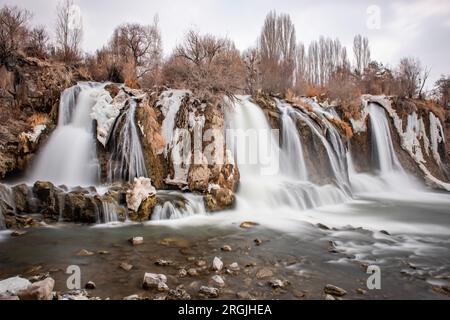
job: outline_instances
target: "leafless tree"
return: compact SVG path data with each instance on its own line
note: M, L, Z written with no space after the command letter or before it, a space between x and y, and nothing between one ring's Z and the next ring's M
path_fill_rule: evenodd
M261 59L261 67L262 85L265 90L284 93L284 91L293 86L296 52L296 34L295 27L291 20L289 15L285 14L277 15L276 11L272 11L266 17L259 41L259 48Z
M81 45L83 33L83 27L80 13L74 5L73 0L61 0L57 7L56 36L56 43L63 61L68 62L73 62L79 59L81 52Z
M435 86L435 91L440 102L444 107L450 107L450 75L446 76L442 75L439 80L436 81Z
M161 60L162 50L162 45L161 34L159 29L157 15L155 17L153 25L127 24L123 25L116 31L112 41L112 45L115 49L118 56L125 55L125 57L131 57L136 69L136 77L139 79L143 77L157 68Z
M34 56L41 58L45 58L47 55L49 39L49 36L44 26L39 26L34 28L30 31L28 36L26 48L29 55Z
M397 80L399 84L399 94L407 97L412 98L417 95L421 98L422 93L430 72L430 70L422 67L421 62L417 58L407 57L402 59L401 60L398 68L397 75Z
M370 50L369 41L367 37L363 37L360 35L356 35L354 39L353 48L353 50L355 58L355 70L360 74L358 75L362 75L365 69L369 64L371 59L371 54Z
M243 60L245 65L246 71L246 93L253 95L257 91L260 80L260 59L258 51L256 48L248 48L243 54Z
M1 61L12 57L14 53L21 49L25 41L28 31L28 23L32 16L30 12L15 6L4 6L0 11L0 57Z

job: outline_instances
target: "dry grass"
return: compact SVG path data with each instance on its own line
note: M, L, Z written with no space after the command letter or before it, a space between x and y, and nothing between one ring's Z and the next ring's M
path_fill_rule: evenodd
M46 125L50 123L50 119L48 115L43 113L36 113L27 119L30 126L34 128L35 127L39 125Z

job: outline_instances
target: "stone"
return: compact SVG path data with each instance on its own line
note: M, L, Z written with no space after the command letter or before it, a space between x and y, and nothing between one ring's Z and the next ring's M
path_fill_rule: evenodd
M122 269L126 271L130 271L133 267L134 266L125 262L123 262L118 266Z
M41 273L43 274L36 275L28 278L29 281L33 283L40 281L45 280L45 279L50 277L50 273Z
M332 295L326 294L325 299L325 300L332 301L336 300Z
M269 285L274 289L283 289L289 286L291 284L287 281L284 281L279 279L276 279L269 281Z
M253 228L257 226L259 226L259 224L255 222L247 221L240 223L240 228L245 229L249 229Z
M201 268L206 266L207 264L207 262L203 260L198 260L200 261L197 261L196 265Z
M135 294L133 295L131 295L123 298L123 300L131 301L135 301L142 300L142 299L139 295Z
M227 245L224 245L221 249L222 251L227 252L231 252L232 250L231 246Z
M92 290L96 289L96 284L94 282L90 281L87 284L86 282L85 289Z
M85 249L83 249L79 251L76 255L82 257L93 256L94 254L94 252L89 251Z
M49 277L44 280L37 282L33 283L30 287L26 289L21 291L18 295L21 300L53 300L53 290L55 283L54 279Z
M334 296L341 297L346 295L347 293L347 291L339 287L333 285L327 284L324 289L324 292L327 294Z
M222 277L218 275L214 275L211 279L212 283L215 285L219 287L223 287L225 286L225 282Z
M257 279L261 279L268 278L273 276L273 274L272 270L266 268L262 268L264 269L261 269L257 272L256 277Z
M218 298L219 296L219 289L213 287L201 286L199 290L199 294L207 298Z
M16 230L12 232L11 235L13 237L19 237L24 235L28 232L21 230Z
M366 290L359 288L356 290L357 293L361 295L364 295L368 292Z
M236 273L240 271L240 268L237 262L236 262L232 263L232 264L228 266L228 270L234 273Z
M31 287L32 283L28 280L17 276L0 281L0 296L15 296L19 294L19 292L20 292L30 287Z
M330 229L329 227L321 223L319 223L318 222L317 227L322 230L329 231Z
M144 238L142 237L134 237L130 239L129 238L129 242L134 246L142 245L144 242Z
M221 259L217 257L215 257L212 264L212 269L215 271L220 272L223 268L224 265Z
M263 242L262 240L257 238L257 239L254 240L254 242L256 246L260 246Z
M108 251L103 251L105 250L101 251L96 252L101 255L107 255L111 253Z
M167 278L164 274L145 273L143 283L143 288L148 290L151 289L155 289L159 291L168 291L168 286L166 285L167 279Z
M178 272L178 277L182 278L187 276L188 275L188 271L187 273L186 269L180 269Z
M68 292L67 292L58 297L58 300L67 300L82 301L89 300L89 296L86 290L73 290Z
M182 288L178 288L174 290L169 290L168 294L167 295L166 300L191 300L191 296L183 289Z
M160 266L164 266L162 267L173 265L173 261L168 260L158 259L155 263L155 265Z
M191 268L187 270L187 274L191 277L193 277L198 276L198 272L197 269L193 268Z
M136 178L133 185L132 189L128 190L126 198L127 205L128 209L132 211L132 213L137 213L137 216L135 220L144 221L148 220L151 214L153 209L157 204L156 197L156 190L152 184L151 179L147 178Z

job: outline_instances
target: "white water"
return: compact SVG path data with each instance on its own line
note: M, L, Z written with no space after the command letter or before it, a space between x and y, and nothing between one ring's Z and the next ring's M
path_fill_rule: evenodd
M130 99L129 104L129 108L118 118L115 130L113 132L113 138L111 142L113 143L113 150L108 165L108 181L111 183L117 181L132 181L136 178L144 177L148 177L146 166L135 118L137 105L136 101Z
M235 111L227 120L227 127L234 130L234 137L227 136L227 143L234 155L239 166L241 178L241 185L237 197L237 211L242 212L257 211L261 213L273 214L273 210L284 209L298 211L345 202L349 199L342 190L332 185L318 186L308 181L306 177L306 171L303 156L300 140L294 123L287 127L285 134L295 135L294 137L290 136L288 140L294 138L294 148L298 153L288 156L289 148L286 144L285 149L280 149L275 132L272 131L260 107L253 103L249 97L238 97L238 100L232 102ZM296 175L291 175L288 164L295 159L299 166L294 168Z
M78 185L83 186L94 185L99 179L99 165L96 153L96 149L94 124L90 114L95 102L97 95L104 91L103 85L88 83L81 83L76 86L65 90L61 97L58 125L47 144L38 155L30 173L29 180L33 181L50 181L56 184L62 184L72 186Z

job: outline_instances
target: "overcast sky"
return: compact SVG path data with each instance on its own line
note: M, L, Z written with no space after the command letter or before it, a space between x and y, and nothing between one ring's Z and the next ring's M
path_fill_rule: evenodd
M441 73L450 74L450 0L444 0L361 1L279 0L275 1L267 0L162 0L74 0L82 12L84 28L84 49L91 52L107 43L116 25L126 22L152 23L154 14L158 14L163 38L164 50L167 55L190 27L200 31L227 37L235 41L236 46L242 50L254 45L262 26L266 14L271 10L290 14L297 31L297 39L307 44L321 35L339 38L351 53L353 35L359 33L370 38L372 53L372 58L392 66L396 65L402 56L419 57L424 64L432 68L432 81L436 80ZM44 24L53 30L55 23L55 11L58 0L0 0L0 4L16 5L27 8L34 13L33 24Z

